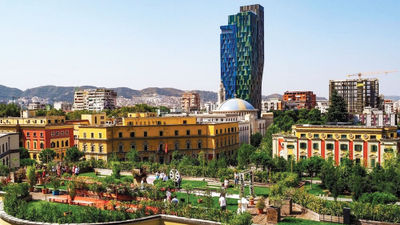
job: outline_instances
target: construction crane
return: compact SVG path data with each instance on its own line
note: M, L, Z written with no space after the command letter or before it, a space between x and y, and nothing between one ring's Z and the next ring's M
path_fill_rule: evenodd
M395 70L393 71L383 71L371 72L367 72L352 74L347 75L347 77L359 76L358 77L360 80L362 77L363 76L375 75L382 74L388 75L386 74L398 72L399 71Z

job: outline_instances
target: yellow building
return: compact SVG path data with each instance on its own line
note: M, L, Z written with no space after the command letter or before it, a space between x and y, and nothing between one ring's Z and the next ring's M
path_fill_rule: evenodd
M122 123L118 125L79 126L79 149L85 152L87 160L91 158L105 160L115 152L121 159L125 159L125 154L132 149L136 149L140 154L142 160L155 160L159 162L170 161L172 157L172 152L177 150L187 155L196 157L202 151L205 153L208 159L218 158L223 154L231 155L239 146L239 131L237 122L215 123L200 123L196 122L196 117L156 117L152 114L130 114L127 118L122 118Z
M96 113L92 114L82 114L81 116L81 120L86 120L88 121L90 125L102 125L106 124L107 120L107 118L106 113Z
M377 163L384 164L384 161L392 157L398 153L399 149L399 139L397 135L397 127L384 127L352 126L318 125L293 125L291 134L279 134L273 135L273 155L278 157L291 158L298 160L315 156L319 156L323 158L327 158L332 157L338 165L343 158L347 157L367 167L374 167Z

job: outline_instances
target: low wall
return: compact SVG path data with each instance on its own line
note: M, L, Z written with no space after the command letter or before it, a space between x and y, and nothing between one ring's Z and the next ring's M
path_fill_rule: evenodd
M79 223L79 225L196 225L194 224L203 225L221 225L221 223L211 221L195 219L174 216L161 214L162 215L156 215L135 219L123 221L106 222L96 223ZM4 210L3 201L0 201L0 224L3 225L55 225L51 223L36 222L25 220L20 219L7 214ZM76 225L74 224L63 224L66 225Z
M94 168L94 171L99 173L100 175L107 176L111 176L112 174L112 170L110 169L98 168ZM124 170L120 172L120 175L127 176L132 176L132 171L124 171Z

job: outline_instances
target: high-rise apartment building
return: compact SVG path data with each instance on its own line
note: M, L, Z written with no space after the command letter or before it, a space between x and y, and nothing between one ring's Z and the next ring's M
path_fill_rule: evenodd
M365 107L377 108L381 108L380 100L379 95L379 80L375 78L376 79L358 79L336 80L330 80L329 84L330 96L330 100L332 95L333 90L336 90L339 96L343 97L347 105L348 112L353 114L355 113L359 114L362 113Z
M311 109L315 108L316 104L316 95L311 91L286 91L283 96L283 100L285 103L285 107L286 107L290 109Z
M107 89L86 89L84 90L79 90L75 91L74 97L74 101L73 110L82 110L101 111L105 109L114 109L116 105L116 100L117 94L115 91Z
M257 109L261 109L261 94L264 59L264 10L261 5L257 4L256 5L242 6L239 13L229 16L228 25L221 26L220 43L221 71L221 76L222 88L224 91L224 100L236 97L248 101Z
M192 92L187 92L183 94L181 100L181 107L184 112L187 112L200 111L200 97L198 93Z

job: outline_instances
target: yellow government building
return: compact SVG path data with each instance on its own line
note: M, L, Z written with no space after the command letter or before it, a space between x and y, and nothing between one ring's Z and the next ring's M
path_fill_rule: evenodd
M141 160L153 160L159 162L169 162L172 158L172 153L175 151L191 156L196 157L203 151L208 160L220 158L223 154L230 155L239 148L239 131L237 122L221 122L217 123L209 122L198 122L196 116L171 116L159 117L154 113L131 113L119 121L115 121L111 124L87 125L83 125L79 126L79 149L85 153L85 159L89 159L106 160L115 153L120 159L125 159L126 153L135 148L140 154Z

